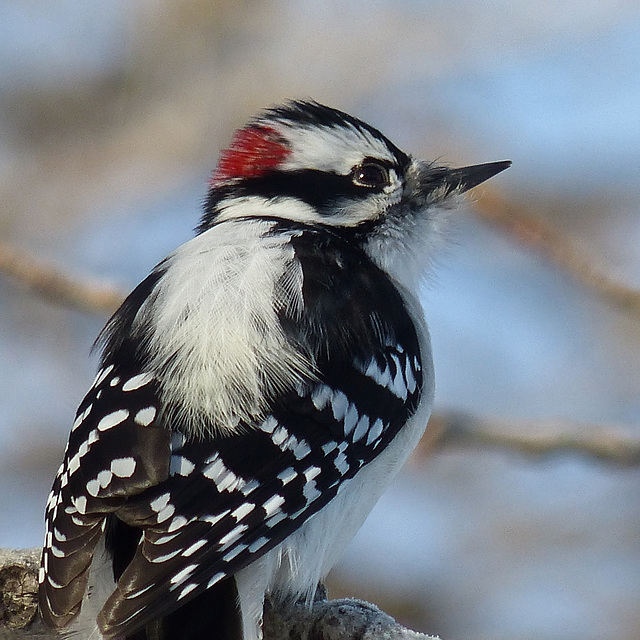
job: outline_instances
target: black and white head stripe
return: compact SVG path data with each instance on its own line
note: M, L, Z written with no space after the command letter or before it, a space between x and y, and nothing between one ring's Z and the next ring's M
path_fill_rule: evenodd
M293 101L287 104L267 109L256 119L256 123L276 121L291 127L302 127L310 129L330 129L343 131L346 127L367 140L377 141L385 154L389 154L398 166L405 167L410 163L410 157L396 146L376 128L361 120L345 112L328 107L314 101Z
M296 201L285 216L293 220L352 227L376 220L392 204L400 200L405 172L412 160L375 128L347 114L313 102L293 102L284 106L266 110L237 133L229 148L224 152L213 179L200 230L208 228L211 224L241 214L236 206L241 204L243 216L255 205L262 210L262 215L268 215L266 208L275 203L282 207L286 200ZM380 173L373 182L360 180L358 176L371 176L373 168Z
M303 274L304 316L294 313L293 305L279 305L279 321L289 342L315 365L313 377L276 392L268 399L269 411L231 433L217 434L214 424L207 438L188 438L162 422L162 395L153 372L144 370L144 345L137 345L138 358L129 361L127 371L107 362L80 408L69 445L47 509L47 534L41 574L41 604L45 618L60 626L76 614L83 595L92 552L100 535L116 523L133 533L129 547L107 537L107 549L112 555L118 584L98 618L104 637L114 638L133 632L150 620L169 613L212 586L234 574L277 545L336 496L342 485L388 446L418 406L423 387L422 358L416 331L396 287L362 252L328 229L300 229L295 223L282 223L269 233L287 233ZM282 282L276 296L287 296L290 283ZM148 282L150 296L161 277ZM128 327L126 320L116 321L111 326ZM114 344L131 346L126 340ZM138 361L139 370L130 369Z

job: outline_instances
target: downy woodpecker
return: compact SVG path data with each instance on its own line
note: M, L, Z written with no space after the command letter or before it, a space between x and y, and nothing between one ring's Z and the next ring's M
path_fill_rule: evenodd
M416 292L445 216L466 191L510 166L508 160L454 169L409 157L371 126L347 114L307 100L266 110L237 133L215 169L197 234L162 261L128 297L99 336L102 356L98 375L79 408L46 508L46 536L40 573L40 607L45 622L82 638L259 640L265 594L277 601L309 600L422 435L432 406L434 379L429 337Z

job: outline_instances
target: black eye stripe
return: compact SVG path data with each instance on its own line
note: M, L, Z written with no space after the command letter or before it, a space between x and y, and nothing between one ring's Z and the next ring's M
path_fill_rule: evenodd
M315 208L322 215L331 214L336 203L342 200L356 200L363 199L369 196L373 190L371 186L366 188L354 182L353 171L345 175L309 169L293 171L275 171L260 177L244 180L230 188L226 195L232 192L235 197L255 195L274 199L286 197L296 198ZM382 185L377 189L382 189Z

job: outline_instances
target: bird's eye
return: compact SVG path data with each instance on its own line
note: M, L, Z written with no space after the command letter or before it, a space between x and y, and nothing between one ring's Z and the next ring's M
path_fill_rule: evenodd
M353 168L351 174L353 183L358 186L381 189L389 184L389 173L386 167L376 162L370 161L366 161L361 164Z

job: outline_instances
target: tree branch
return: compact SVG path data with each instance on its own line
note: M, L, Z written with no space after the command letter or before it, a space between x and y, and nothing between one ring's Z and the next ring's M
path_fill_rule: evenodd
M401 626L392 618L370 603L354 599L328 600L324 598L318 600L309 608L301 604L285 608L278 608L269 603L265 606L264 640L282 640L288 638L299 640L439 640L434 637L412 631ZM14 550L0 549L0 640L55 640L60 637L45 627L37 614L37 568L39 563L40 549Z
M584 286L593 291L614 305L628 312L640 319L640 291L630 288L608 274L604 266L592 255L568 236L538 217L525 206L509 200L496 190L486 187L481 196L474 204L474 210L481 219L497 227L509 236L530 249L534 250L567 272Z
M560 420L514 420L484 419L463 413L449 412L432 416L426 433L414 454L414 460L421 460L436 448L453 447L486 447L511 449L529 455L547 455L577 452L604 462L628 466L640 465L640 438L633 430L613 425L589 425Z
M54 303L92 313L103 315L113 313L124 299L124 295L113 286L108 284L91 281L83 281L64 273L52 265L35 259L28 253L17 249L7 244L0 244L0 271L25 288L38 294Z

